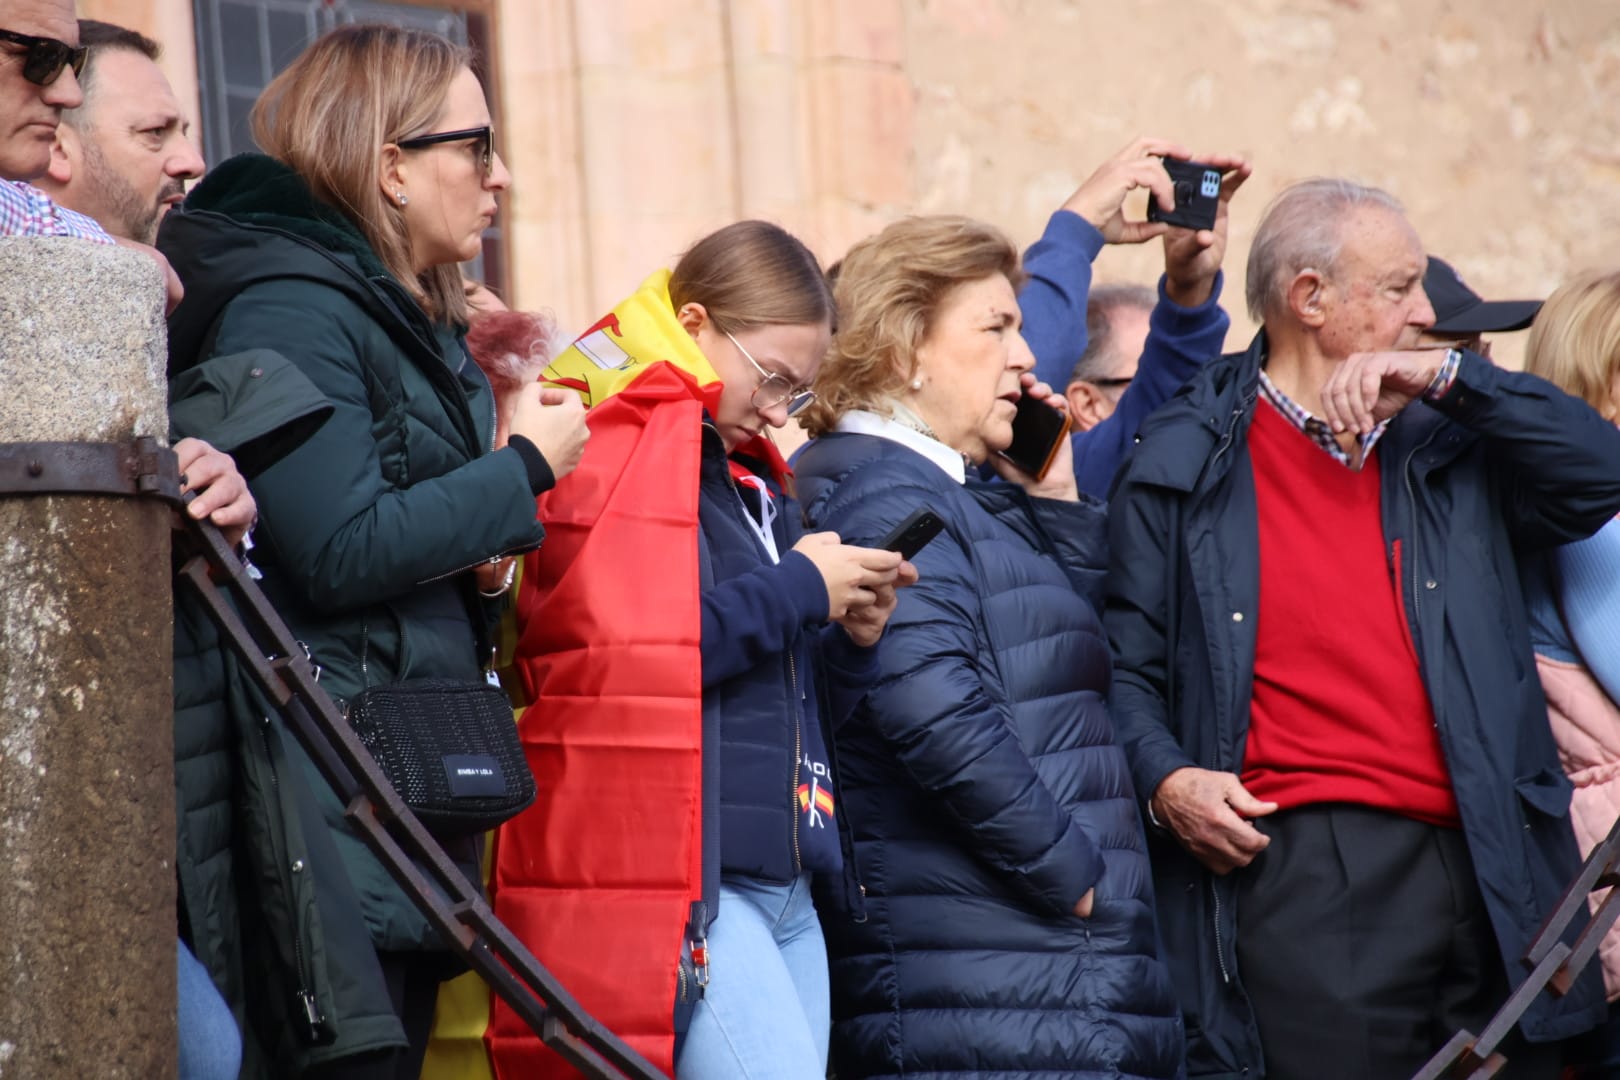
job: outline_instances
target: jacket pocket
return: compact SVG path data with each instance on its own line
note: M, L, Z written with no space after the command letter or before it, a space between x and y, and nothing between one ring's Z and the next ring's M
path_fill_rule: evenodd
M1524 803L1541 814L1553 818L1568 817L1574 785L1562 771L1545 768L1529 776L1515 780L1515 789Z

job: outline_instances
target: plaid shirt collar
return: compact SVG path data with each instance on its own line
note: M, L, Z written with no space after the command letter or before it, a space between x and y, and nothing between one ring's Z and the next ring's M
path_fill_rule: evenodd
M1357 437L1357 446L1354 453L1348 452L1340 445L1327 423L1314 415L1282 392L1262 369L1259 374L1260 396L1297 429L1303 433L1316 445L1346 467L1359 470L1389 425L1390 420L1381 421L1371 432Z
M93 219L57 205L42 191L22 181L0 180L0 237L73 237L106 244L116 242Z

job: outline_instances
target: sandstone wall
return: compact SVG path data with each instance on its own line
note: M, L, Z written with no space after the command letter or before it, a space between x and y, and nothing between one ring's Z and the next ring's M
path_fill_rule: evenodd
M1245 341L1252 326L1241 311L1242 260L1260 211L1271 194L1293 179L1319 174L1347 175L1387 187L1405 202L1429 249L1450 259L1479 293L1492 298L1542 296L1575 268L1620 263L1613 244L1620 230L1620 5L1610 0L1205 0L1135 0L1127 5L1085 0L910 0L906 7L906 70L917 91L914 132L916 201L924 209L965 211L993 220L1027 241L1097 160L1144 131L1162 134L1189 145L1239 151L1254 160L1256 172L1235 210L1227 298L1235 320L1229 346ZM1161 265L1158 249L1110 249L1099 261L1099 279L1150 280ZM1496 347L1512 361L1522 342L1504 337Z
M968 212L1000 224L1022 243L1036 237L1046 216L1101 159L1143 131L1250 155L1258 170L1236 213L1228 300L1240 301L1246 241L1268 196L1291 179L1319 173L1346 174L1388 187L1406 202L1430 249L1449 257L1481 293L1502 298L1542 295L1572 270L1619 260L1608 251L1620 219L1620 4L1611 0L743 0L468 0L493 12L500 52L503 149L517 181L507 209L517 303L554 308L565 326L582 327L703 232L742 215L768 216L798 231L826 258L908 209ZM169 71L183 100L195 100L189 0L79 0L82 14L124 21L166 39ZM1158 272L1156 249L1105 252L1100 278L1149 280ZM1251 328L1235 301L1233 344ZM1504 338L1498 349L1513 361L1519 342Z

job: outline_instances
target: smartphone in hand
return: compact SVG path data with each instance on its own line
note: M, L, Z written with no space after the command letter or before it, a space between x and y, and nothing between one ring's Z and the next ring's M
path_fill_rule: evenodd
M900 553L904 559L909 561L943 529L944 521L931 509L925 506L915 510L902 521L876 546L884 550Z
M1070 429L1070 418L1066 412L1061 412L1042 400L1033 398L1026 392L1017 403L1017 413L1012 424L1013 440L1007 448L999 452L1002 457L1038 480L1043 479L1049 471L1064 438L1068 436Z

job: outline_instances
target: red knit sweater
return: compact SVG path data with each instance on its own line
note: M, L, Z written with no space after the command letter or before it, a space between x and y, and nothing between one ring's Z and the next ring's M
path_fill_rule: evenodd
M1249 435L1258 509L1260 589L1250 726L1242 775L1243 784L1258 798L1276 802L1285 809L1313 803L1344 802L1381 808L1439 825L1458 825L1458 809L1400 597L1400 542L1386 553L1380 507L1380 478L1376 447L1358 472L1334 460L1266 402L1258 402Z

